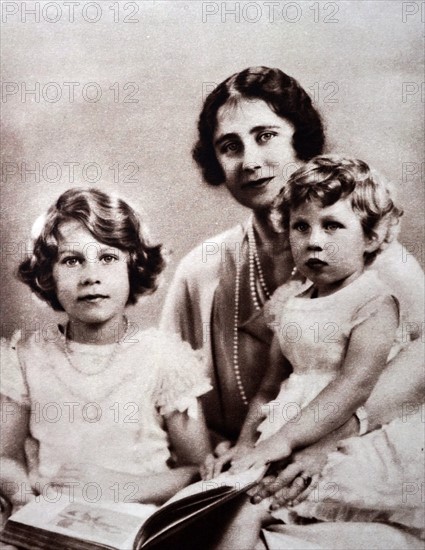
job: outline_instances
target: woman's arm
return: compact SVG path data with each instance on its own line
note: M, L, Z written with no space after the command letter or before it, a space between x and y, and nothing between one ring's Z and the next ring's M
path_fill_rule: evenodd
M389 296L380 306L378 311L352 330L344 364L339 374L307 407L303 408L297 422L285 424L275 435L260 443L251 454L234 463L234 472L257 466L284 458L292 453L294 449L315 443L335 429L343 425L352 415L359 406L365 403L379 376L385 367L387 358L393 342L398 324L398 313L396 303ZM327 416L323 419L318 418L317 411L326 410L330 405L334 410L332 417Z
M382 374L365 405L369 418L369 430L372 430L398 417L404 417L415 412L422 402L425 389L424 362L424 273L414 256L399 242L395 241L375 259L370 269L377 271L380 279L389 286L393 295L399 300L401 311L401 335L403 343L408 344L389 364Z
M270 350L270 360L269 367L265 374L258 392L250 404L248 413L243 425L240 435L237 442L237 445L253 446L258 438L258 433L257 429L262 420L266 417L262 410L262 406L266 404L278 394L281 382L289 375L291 368L289 363L283 355L279 343L278 338L274 335Z
M398 417L407 418L418 410L422 403L425 390L424 357L424 345L422 339L416 339L400 352L388 365L380 377L376 385L373 389L365 405L368 416L368 430L370 431L379 427Z
M26 439L29 435L29 423L30 413L28 408L3 395L0 395L0 403L2 418L1 427L0 450L0 470L1 492L11 503L13 507L20 506L31 500L34 494L28 475L25 457L25 443Z
M210 479L218 475L222 470L224 466L233 460L243 457L254 445L258 437L258 426L266 415L262 410L262 406L269 402L278 394L281 382L286 379L291 370L290 364L282 354L278 339L275 335L272 341L270 352L270 357L269 366L264 376L259 390L250 403L249 409L236 445L223 454L215 460L209 461L204 466L203 478Z

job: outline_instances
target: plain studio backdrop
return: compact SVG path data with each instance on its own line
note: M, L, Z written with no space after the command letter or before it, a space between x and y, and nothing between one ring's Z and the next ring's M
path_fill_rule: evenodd
M192 0L127 2L81 1L77 2L2 2L2 132L3 146L1 196L2 218L2 335L9 336L15 328L34 329L58 318L49 308L31 298L30 291L15 279L14 271L25 253L32 223L65 189L75 186L94 186L107 191L116 191L143 210L154 238L164 243L172 253L160 290L153 296L141 301L130 314L142 327L156 323L166 290L180 258L198 243L246 218L248 213L231 199L224 189L206 187L191 158L191 149L196 136L196 124L205 94L229 75L255 64L279 68L296 77L312 97L323 116L327 130L329 151L360 157L375 167L394 183L405 211L400 239L406 245L400 261L410 262L412 253L423 263L423 86L423 35L424 3L396 1L201 2Z

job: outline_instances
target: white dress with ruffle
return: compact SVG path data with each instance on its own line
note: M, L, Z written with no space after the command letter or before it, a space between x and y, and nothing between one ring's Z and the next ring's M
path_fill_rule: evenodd
M267 438L274 434L287 422L296 422L301 412L336 376L343 364L349 341L351 331L377 312L384 300L391 296L391 292L385 284L380 281L376 273L372 271L367 271L351 283L332 295L311 299L312 287L294 296L289 292L287 285L279 288L272 297L269 307L270 323L276 334L283 354L292 365L293 372L282 384L278 395L274 400L263 407L263 413L267 416L258 429L261 433L259 441ZM338 404L328 402L326 410L316 411L320 418L331 417L337 410ZM388 360L394 357L401 347L397 338L390 353ZM372 345L369 353L374 353Z
M189 344L182 342L178 336L161 332L155 329L148 329L125 339L114 353L115 345L98 345L69 342L70 362L65 352L65 338L59 330L56 335L34 334L24 340L17 333L10 342L3 342L1 370L1 394L30 409L30 431L32 438L29 460L31 468L30 476L32 480L54 478L62 466L71 463L87 463L117 471L137 475L163 472L169 469L170 450L168 437L164 427L164 416L175 411L188 411L189 416L197 413L197 397L212 389L205 374L201 352L194 352ZM115 353L112 363L108 366L108 358Z

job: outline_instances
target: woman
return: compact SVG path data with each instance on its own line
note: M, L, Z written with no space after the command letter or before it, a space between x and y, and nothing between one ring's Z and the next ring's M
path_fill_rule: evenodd
M308 95L294 79L277 69L257 67L247 69L228 78L207 97L198 122L199 139L194 149L194 157L203 172L204 178L211 185L224 184L235 199L253 212L247 222L209 240L189 253L180 264L168 294L162 317L162 327L177 332L195 348L204 347L214 388L203 401L209 427L223 439L234 440L237 436L247 411L247 405L256 392L266 367L271 337L264 306L277 287L285 283L291 288L300 284L296 274L292 276L293 264L288 244L271 229L268 220L270 206L292 171L304 162L323 152L325 139L321 120ZM419 334L423 313L423 273L415 260L403 264L401 243L393 242L378 258L373 266L399 299L406 329L415 342L399 354L381 377L365 408L331 436L312 447L296 452L291 463L279 475L273 489L279 502L296 498L303 491L313 475L322 469L329 451L334 450L338 439L365 432L402 415L403 404L413 408L422 399L423 377ZM267 493L264 483L261 495Z
M194 158L202 169L205 180L212 185L225 184L235 199L254 213L244 228L239 225L192 251L180 264L166 302L162 320L165 327L178 332L196 348L206 346L216 390L205 402L210 427L227 439L234 439L238 434L247 410L247 403L255 394L265 368L264 359L268 351L272 335L263 321L263 305L278 286L287 281L294 266L287 244L268 225L268 209L292 170L301 162L321 153L324 145L324 135L321 121L308 96L295 80L278 71L248 69L219 85L207 98L199 120L199 140L194 150ZM238 331L236 336L233 306L235 300L236 254L242 258L239 280L240 285ZM205 338L205 329L211 321L211 338ZM269 105L276 104L275 112Z

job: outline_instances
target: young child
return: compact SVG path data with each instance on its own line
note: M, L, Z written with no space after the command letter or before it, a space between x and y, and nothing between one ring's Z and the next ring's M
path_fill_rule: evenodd
M275 212L288 232L292 252L297 270L310 281L307 288L297 295L291 297L287 286L280 287L272 298L270 305L275 334L271 350L273 357L272 366L265 375L259 392L251 403L241 434L236 445L212 467L206 464L207 477L217 474L225 463L231 461L231 471L236 473L251 468L257 468L290 456L295 449L314 443L347 421L366 401L386 364L399 350L396 334L400 322L398 303L373 270L366 269L386 242L392 239L402 212L395 206L386 184L361 161L323 155L312 160L294 173L276 201ZM230 530L223 538L222 548L231 548L243 522L239 516L239 528ZM246 513L251 515L251 531L253 536L253 515L264 520L264 512L252 505ZM244 538L244 544L249 546L249 540ZM280 518L278 510L272 514ZM282 520L287 515L282 511Z
M16 335L4 347L2 355L1 390L2 409L1 468L2 493L17 507L39 494L52 496L53 486L72 486L75 496L82 493L84 498L160 504L192 480L210 448L207 431L197 397L210 390L209 380L204 376L201 357L175 336L152 329L141 331L125 315L126 307L135 303L139 297L155 290L157 277L165 266L160 247L151 245L138 215L125 201L95 189L74 188L63 193L42 220L42 228L33 245L33 252L19 267L19 278L55 310L67 312L68 321L56 331L44 330L23 337ZM179 467L171 468L170 446L177 457Z

